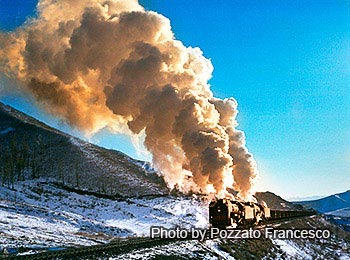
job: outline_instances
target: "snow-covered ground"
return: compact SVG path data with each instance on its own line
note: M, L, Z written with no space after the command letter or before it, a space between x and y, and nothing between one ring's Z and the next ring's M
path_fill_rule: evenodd
M37 252L39 249L89 245L109 242L117 237L149 236L150 226L173 227L177 226L189 229L190 227L207 228L208 222L208 201L203 197L178 197L172 196L122 199L116 200L101 198L89 195L82 195L59 188L54 185L43 180L33 180L15 183L14 190L0 186L0 255L3 248L27 248ZM179 259L235 259L242 259L248 255L264 252L265 259L312 259L317 255L337 257L332 259L349 260L349 243L332 238L328 241L292 240L252 240L247 243L241 240L229 241L216 239L204 241L176 241L167 245L138 249L131 252L119 255L116 259L143 259L168 257L170 259L175 256ZM331 224L320 217L296 221L304 227L312 228L317 227L324 228ZM293 228L296 223L290 224L286 223L276 224L275 228L284 225L289 228Z
M300 248L299 248L297 244L290 240L283 240L275 239L277 240L273 240L273 243L281 248L281 249L288 257L292 257L296 259L312 259L312 256L308 255L307 252L304 251Z
M234 260L234 258L227 253L219 249L217 245L220 242L210 240L202 242L191 240L193 241L180 241L170 244L171 245L158 246L151 248L147 248L135 250L129 253L122 254L115 257L109 258L109 260L120 260L143 259L175 259L174 256L176 256L176 259L195 259L216 260L221 259Z
M168 227L177 226L206 228L208 215L207 202L196 197L161 197L145 199L129 199L117 201L69 192L39 180L16 183L14 189L0 187L0 247L46 247L86 245L107 242L115 237L138 236L149 236L150 227L154 225Z
M325 213L326 219L327 219L333 223L334 223L337 225L350 232L350 209L349 207L347 208L339 209L337 210Z
M338 209L338 210L325 213L326 215L330 215L342 217L346 217L350 218L350 208L345 208L341 209Z
M294 259L307 260L311 260L315 259L315 252L319 252L320 259L322 259L321 254L323 257L328 255L330 258L328 259L333 259L350 260L350 256L347 252L347 244L343 242L343 249L341 245L337 245L334 248L334 242L328 244L331 245L325 246L320 246L315 243L311 243L310 241L292 240L282 240L276 239L272 242L281 249L283 253L275 259Z
M11 127L9 127L5 129L0 131L0 134L6 134L10 132L15 131L15 129Z

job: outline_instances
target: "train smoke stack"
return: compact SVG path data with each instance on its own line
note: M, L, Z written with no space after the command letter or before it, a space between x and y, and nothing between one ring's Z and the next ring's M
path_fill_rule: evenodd
M152 153L154 166L162 173L170 188L177 187L183 191L215 192L220 196L224 195L227 187L233 187L238 190L241 197L246 198L250 195L253 180L257 173L255 161L245 147L245 135L236 129L237 102L233 99L222 100L213 97L208 84L213 68L209 60L204 57L198 48L185 47L182 43L174 38L168 19L154 12L147 11L134 0L75 0L41 0L38 4L38 18L29 21L15 32L0 34L0 61L2 73L17 80L22 89L35 97L38 102L49 112L64 119L70 124L90 134L95 133L106 126L115 131L133 134L145 133L145 146Z

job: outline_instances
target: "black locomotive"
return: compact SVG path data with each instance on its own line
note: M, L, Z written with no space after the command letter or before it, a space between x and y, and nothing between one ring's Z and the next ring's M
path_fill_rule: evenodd
M211 202L209 206L209 221L212 226L220 228L225 228L229 226L236 227L252 226L262 222L266 222L270 220L276 220L280 219L298 217L305 216L309 216L315 214L315 211L306 210L302 210L298 211L294 210L274 210L264 205L252 202L248 202L238 201L227 199L219 199Z

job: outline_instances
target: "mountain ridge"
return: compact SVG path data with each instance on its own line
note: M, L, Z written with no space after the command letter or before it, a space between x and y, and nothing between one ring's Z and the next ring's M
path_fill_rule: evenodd
M118 196L127 196L162 195L170 193L162 177L157 174L150 166L143 162L134 159L118 151L108 149L94 145L49 126L38 120L0 102L0 149L1 153L0 160L0 179L3 184L12 185L15 181L41 177L46 178L53 178L65 185L74 188L85 189L107 195Z
M333 212L342 209L349 208L350 206L350 190L347 190L347 191L339 193L334 194L320 199L308 201L303 201L297 202L307 208L312 208L322 213Z

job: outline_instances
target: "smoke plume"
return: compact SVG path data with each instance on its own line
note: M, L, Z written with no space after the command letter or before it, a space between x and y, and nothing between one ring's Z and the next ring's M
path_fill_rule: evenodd
M40 0L37 7L38 13L37 18L28 21L14 32L0 34L0 69L3 75L16 79L23 90L31 94L49 112L64 119L71 125L93 135L106 126L115 131L124 132L128 131L133 134L145 133L145 147L151 152L154 165L164 177L170 188L177 188L183 191L214 192L220 196L224 195L227 187L232 187L239 191L240 197L247 198L250 194L253 180L257 173L255 161L245 147L245 138L243 133L236 129L237 102L232 98L223 100L213 97L208 84L213 68L211 62L203 56L199 48L185 47L182 42L175 39L168 19L161 15L151 11L147 11L134 0L60 0Z

